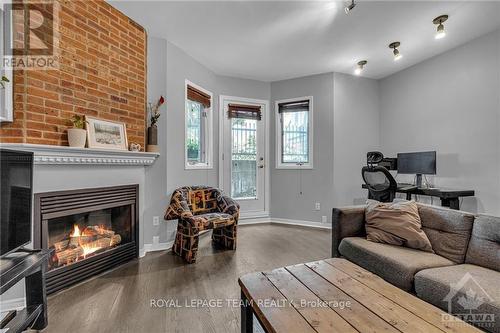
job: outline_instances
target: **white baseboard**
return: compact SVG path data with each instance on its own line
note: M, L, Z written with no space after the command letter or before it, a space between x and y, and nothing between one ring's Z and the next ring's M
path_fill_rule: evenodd
M14 310L20 310L24 308L25 308L25 298L15 298L13 299L3 300L3 298L0 302L0 311L3 312Z
M238 221L238 225L245 225L260 224L271 223L271 218L269 217L259 217L255 218L249 218L241 219Z
M262 223L281 224L293 225L302 226L316 228L327 229L331 229L331 223L323 223L311 221L279 218L275 218L267 216L265 217L258 217L254 218L246 217L239 220L238 224L241 225L264 224Z
M261 218L263 219L268 218L269 220L270 216L270 215L268 211L259 211L255 212L241 212L240 214L239 221L251 219Z
M150 252L159 251L170 250L172 247L174 242L173 240L169 242L168 242L153 244L144 244L144 246L139 252L139 257L144 257L146 253Z
M310 221L300 220L287 219L279 218L271 218L271 223L274 224L279 224L294 225L307 227L323 229L331 229L331 224L329 223L323 223Z

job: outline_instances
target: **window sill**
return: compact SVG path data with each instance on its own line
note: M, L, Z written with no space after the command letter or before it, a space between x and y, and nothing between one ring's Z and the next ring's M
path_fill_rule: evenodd
M185 170L206 170L213 169L213 167L212 165L202 164L196 164L192 165L185 165Z
M278 164L276 167L276 169L289 170L310 170L314 169L313 165L309 164L300 166L298 165L294 165Z

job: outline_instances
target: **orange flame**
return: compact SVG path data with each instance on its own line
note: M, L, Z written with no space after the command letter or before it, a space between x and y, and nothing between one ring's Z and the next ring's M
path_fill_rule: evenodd
M79 229L78 225L75 224L74 226L74 230L73 231L70 235L70 237L80 237L81 235L80 229Z

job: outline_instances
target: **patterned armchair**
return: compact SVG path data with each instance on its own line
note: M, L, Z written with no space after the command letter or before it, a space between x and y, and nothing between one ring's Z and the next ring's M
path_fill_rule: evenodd
M204 230L213 229L212 240L213 244L219 246L229 249L235 250L236 246L237 224L239 216L239 205L231 198L222 194L222 192L218 189L206 186L195 186L191 187L182 187L175 190L172 195L170 204L163 219L167 220L178 219L178 225L177 232L173 247L173 252L183 258L187 263L195 263L198 247L198 240L199 232Z

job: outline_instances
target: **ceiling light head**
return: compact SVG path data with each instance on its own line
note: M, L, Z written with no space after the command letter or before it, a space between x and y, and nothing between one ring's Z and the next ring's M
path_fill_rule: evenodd
M436 26L437 24L437 33L436 31L435 39L441 39L445 37L446 35L445 29L443 23L448 19L448 15L442 15L437 17L433 20L433 22Z
M357 66L354 72L356 75L360 75L362 71L364 68L364 67L367 63L367 61L366 60L362 60L357 63Z
M351 10L352 11L355 7L356 5L354 1L355 0L351 0L351 3L350 4L345 6L345 10L344 8L346 14L349 14Z
M394 59L396 61L402 58L402 56L398 48L401 44L400 42L394 42L390 44L389 43L389 48L393 49Z

